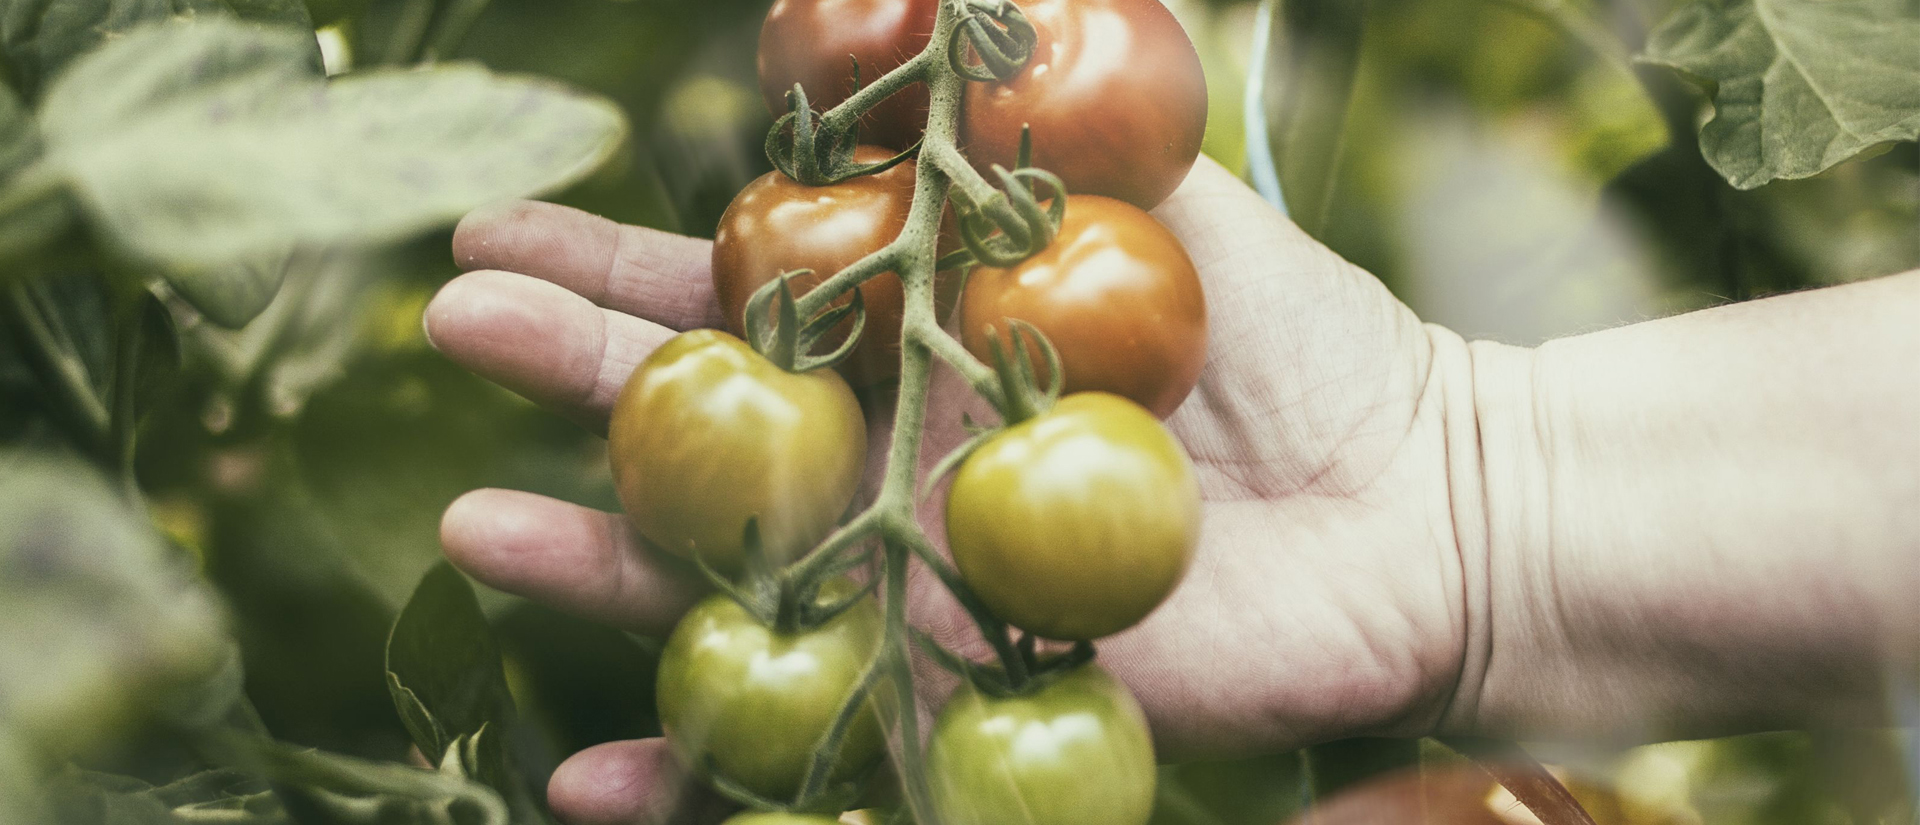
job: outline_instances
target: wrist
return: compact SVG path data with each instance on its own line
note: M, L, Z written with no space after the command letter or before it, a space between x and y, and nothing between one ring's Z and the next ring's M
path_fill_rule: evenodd
M1473 344L1475 447L1483 522L1460 518L1466 628L1459 691L1442 719L1441 731L1525 738L1568 737L1626 743L1786 727L1877 724L1888 722L1887 688L1914 675L1920 610L1908 594L1920 578L1920 555L1913 552L1920 516L1911 505L1920 442L1909 425L1920 405L1898 375L1917 349L1897 281L1789 296L1556 341L1530 352Z
M1480 733L1497 728L1511 680L1506 671L1513 663L1507 637L1512 590L1551 584L1530 580L1552 569L1515 569L1515 561L1528 558L1519 548L1545 546L1548 505L1547 462L1537 390L1538 351L1487 341L1464 342L1453 331L1429 327L1435 339L1452 341L1436 350L1453 349L1464 362L1464 385L1449 393L1445 444L1448 488L1461 574L1459 677L1435 724L1437 734Z

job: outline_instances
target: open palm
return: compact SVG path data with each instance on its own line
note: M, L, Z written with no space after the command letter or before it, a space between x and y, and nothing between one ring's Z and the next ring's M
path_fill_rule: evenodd
M1458 338L1423 325L1373 278L1312 241L1220 167L1203 158L1182 188L1153 214L1181 237L1202 274L1209 310L1208 364L1194 393L1168 423L1195 460L1206 505L1201 545L1188 577L1166 604L1139 626L1100 644L1102 661L1140 697L1165 755L1225 755L1282 749L1357 733L1425 733L1440 720L1462 674L1465 585L1449 480L1449 410L1472 404L1462 367L1434 353L1459 349ZM613 223L561 207L521 202L470 216L455 237L456 258L470 272L449 284L427 310L428 335L441 351L479 373L602 432L614 397L634 365L677 330L718 324L708 272L709 243ZM450 559L483 582L640 633L663 634L702 591L693 576L639 544L619 516L524 493L482 489L457 500L445 517L442 536ZM548 801L562 817L575 822L623 822L670 814L696 818L681 776L658 740L607 744L577 754L555 774ZM961 440L961 412L986 410L950 372L936 371L925 451L929 462ZM914 620L955 642L966 639L964 615L924 577L914 592ZM930 535L939 536L936 501L922 509Z

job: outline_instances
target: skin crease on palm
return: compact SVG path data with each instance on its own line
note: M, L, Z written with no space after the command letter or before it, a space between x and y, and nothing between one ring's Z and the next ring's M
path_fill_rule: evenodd
M1905 595L1920 584L1920 511L1907 505L1920 493L1920 437L1920 392L1884 380L1890 365L1920 361L1920 337L1901 313L1920 303L1920 274L1630 326L1528 350L1475 341L1422 322L1371 276L1315 243L1218 165L1202 157L1181 189L1152 213L1186 245L1206 287L1209 359L1196 390L1166 423L1194 458L1204 501L1201 547L1181 587L1144 623L1100 643L1100 660L1140 698L1162 758L1272 752L1344 736L1449 733L1668 738L1814 721L1883 722L1872 663L1920 663L1920 607ZM539 203L512 203L475 212L455 232L454 254L464 270L427 308L428 338L454 361L598 432L632 367L680 329L721 325L708 273L710 244ZM620 516L524 493L480 489L454 502L441 525L446 555L480 582L638 633L662 636L702 592L688 568L640 545ZM602 744L572 756L552 777L548 803L569 823L719 820L712 797L695 791L658 740ZM962 439L961 415L992 416L947 369L935 370L923 460L928 466ZM964 652L984 651L951 599L923 574L911 591L913 621ZM870 409L872 480L890 437L888 409ZM953 684L926 667L924 712ZM930 536L940 539L939 495L920 509ZM1703 646L1725 644L1749 655L1702 656ZM1730 479L1743 486L1702 488L1694 476ZM1711 421L1708 431L1646 423ZM1622 437L1647 442L1649 452L1620 450ZM1673 456L1674 466L1648 468L1649 456ZM1650 718L1659 729L1621 731Z

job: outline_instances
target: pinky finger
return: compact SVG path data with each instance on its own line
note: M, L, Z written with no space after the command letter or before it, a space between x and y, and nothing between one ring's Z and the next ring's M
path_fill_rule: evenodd
M710 825L721 821L733 807L690 776L673 757L664 738L604 743L576 753L560 765L548 784L548 804L553 813L568 825Z

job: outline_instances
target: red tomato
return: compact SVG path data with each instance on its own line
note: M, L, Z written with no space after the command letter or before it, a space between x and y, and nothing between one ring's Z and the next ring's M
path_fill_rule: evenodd
M859 82L865 86L925 49L933 29L938 0L776 0L765 19L759 40L758 66L761 89L770 112L778 116L790 110L784 97L796 82L803 86L814 108L822 112L846 99L854 89L853 60L859 61ZM925 84L915 83L869 111L862 121L862 141L903 150L920 138L927 115L928 96Z
M961 300L962 338L968 349L983 360L991 357L990 327L1005 340L1009 318L1027 321L1046 334L1061 354L1066 392L1105 391L1128 397L1163 419L1172 414L1195 385L1205 360L1206 306L1198 274L1177 238L1144 211L1121 201L1090 195L1071 195L1059 234L1045 250L1010 269L978 268L969 277Z
M1032 125L1034 165L1060 175L1070 192L1110 196L1148 209L1165 199L1185 177L1199 152L1206 123L1206 85L1198 55L1174 16L1157 0L1026 0L1019 4L1039 34L1035 53L1019 75L1003 83L968 84L961 129L963 149L983 172L996 163L1011 170L1015 166L1022 124Z
M755 290L785 272L811 268L813 275L793 279L794 294L800 295L838 271L887 245L899 235L909 214L915 182L915 165L909 161L884 172L822 187L806 187L776 171L756 179L736 196L719 223L712 255L712 272L718 300L731 330L743 332L745 306ZM904 294L898 277L888 272L860 286L867 317L861 340L841 369L855 387L866 386L898 375ZM854 156L859 163L883 160L891 153L876 147L861 147Z

